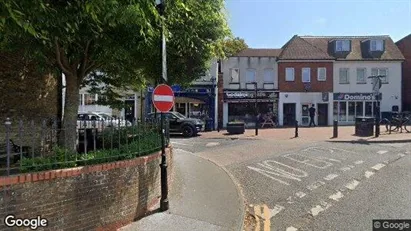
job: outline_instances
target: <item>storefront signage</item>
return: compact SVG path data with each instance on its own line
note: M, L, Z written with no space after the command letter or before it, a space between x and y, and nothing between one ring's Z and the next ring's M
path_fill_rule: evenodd
M253 91L226 91L224 94L224 98L225 100L236 99L255 99L255 92ZM260 99L274 99L278 98L278 93L276 92L257 92L257 98Z
M334 93L333 96L334 100L345 101L357 101L355 100L361 101L365 101L376 100L376 99L373 93ZM382 95L380 92L380 99Z

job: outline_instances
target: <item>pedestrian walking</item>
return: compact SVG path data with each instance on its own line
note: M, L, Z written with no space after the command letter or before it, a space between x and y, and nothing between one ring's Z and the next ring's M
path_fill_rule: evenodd
M314 127L316 126L314 120L315 115L316 111L316 108L315 110L314 106L313 104L309 110L310 120L309 126L310 128L312 124Z

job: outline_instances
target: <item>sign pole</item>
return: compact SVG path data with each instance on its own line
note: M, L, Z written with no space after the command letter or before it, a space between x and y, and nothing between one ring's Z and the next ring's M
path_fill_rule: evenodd
M160 166L161 170L161 198L160 207L161 211L166 211L169 209L168 190L167 168L166 154L165 149L165 143L164 120L164 116L163 112L160 113L161 119L161 123L160 127L161 133L161 162Z

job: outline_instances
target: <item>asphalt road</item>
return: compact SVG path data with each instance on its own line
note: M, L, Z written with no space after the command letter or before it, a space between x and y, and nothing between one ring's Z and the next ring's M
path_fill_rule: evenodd
M411 149L411 145L402 143L394 144L362 144L321 142L315 143L301 143L297 140L283 141L214 139L205 139L198 137L190 139L171 139L174 147L186 150L193 154L211 160L227 170L232 174L242 189L249 211L255 219L250 230L284 230L288 231L303 230L372 230L372 219L411 219Z

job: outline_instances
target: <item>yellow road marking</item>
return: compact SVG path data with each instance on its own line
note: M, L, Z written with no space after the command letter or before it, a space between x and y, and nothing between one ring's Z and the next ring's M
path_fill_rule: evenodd
M254 208L254 210L256 221L255 231L260 231L260 219L259 219L261 216L261 209L259 205L256 205Z
M263 207L264 224L264 231L270 231L271 222L270 221L270 211L267 205L264 204Z

